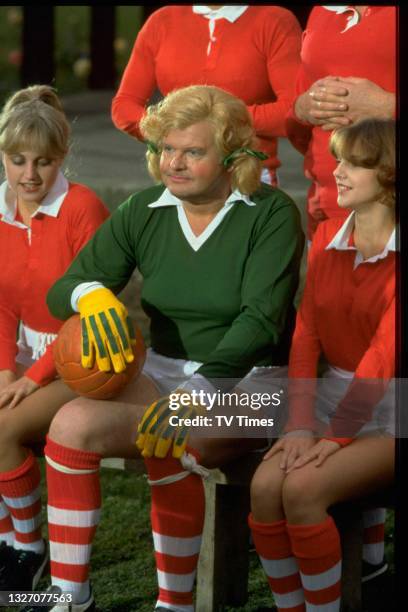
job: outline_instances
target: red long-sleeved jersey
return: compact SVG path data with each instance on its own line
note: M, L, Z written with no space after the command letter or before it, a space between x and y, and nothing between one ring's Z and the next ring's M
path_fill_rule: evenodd
M296 98L309 89L311 85L319 79L329 76L352 77L364 78L374 82L386 91L396 93L396 6L370 6L359 23L347 29L350 12L339 14L318 5L311 12L303 37L301 56L302 61L296 80ZM306 177L313 181L308 194L308 213L309 237L312 237L319 222L327 218L338 217L344 219L348 214L337 205L337 189L333 175L336 163L329 151L329 141L331 132L324 131L318 126L307 125L298 121L292 108L287 117L287 134L289 139L298 150L305 155L304 168Z
M210 52L207 56L209 41L209 20L193 12L191 6L166 6L154 12L140 30L118 91L112 103L112 120L117 127L136 137L141 138L138 126L146 105L157 87L164 96L174 89L196 84L204 84L218 86L241 98L246 103L253 118L261 149L270 156L265 165L272 170L280 165L277 156L277 137L285 135L285 117L293 101L295 76L300 63L301 29L295 17L290 11L278 6L249 6L234 23L224 19L216 20Z
M0 370L16 370L15 358L18 352L17 341L17 329L20 321L33 330L56 335L63 322L55 318L50 314L46 305L46 295L50 287L65 271L75 256L105 219L109 216L109 212L93 191L83 185L70 183L68 191L56 216L39 212L33 217L30 232L13 221L13 212L7 212L4 200L0 215L0 259L1 263L0 286ZM50 344L45 353L24 374L39 384L44 385L51 381L56 375Z
M372 261L364 261L355 267L356 250L352 248L345 250L325 249L344 223L341 219L332 219L319 224L309 256L306 284L298 314L289 359L289 379L300 379L299 383L293 382L290 402L290 418L285 430L302 429L315 430L314 407L314 385L319 357L322 352L329 364L355 374L354 379L341 403L349 412L353 402L359 401L360 416L369 420L370 411L383 394L387 381L395 375L395 251L389 249L386 256ZM340 423L341 413L337 408L336 425ZM348 426L348 438L353 427L349 419ZM351 234L349 245L353 246ZM367 384L372 379L372 385Z

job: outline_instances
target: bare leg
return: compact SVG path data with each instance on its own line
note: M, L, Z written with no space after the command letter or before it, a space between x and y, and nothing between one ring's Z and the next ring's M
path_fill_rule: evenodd
M339 502L363 497L391 484L394 477L394 451L395 443L394 438L362 436L329 457L322 466L316 468L312 462L290 473L286 478L283 485L283 502L286 516L290 524L315 524L319 523L327 518L327 509L332 505Z
M12 411L6 408L0 409L0 472L6 472L15 468L21 464L27 455L24 445L42 440L47 432L52 419L62 405L74 398L75 394L60 380L56 380L45 387L39 389L24 399Z
M137 428L146 406L152 402L160 396L153 382L142 374L137 380L129 384L117 398L109 401L95 400L79 397L65 405L57 414L50 427L50 437L56 442L69 447L86 450L97 453L105 457L124 457L129 458L137 456L139 452L135 445L137 434Z
M286 474L279 466L280 462L280 455L278 454L263 462L259 466L255 474L251 483L251 509L254 520L263 523L271 523L281 520L285 518L282 502L282 489Z

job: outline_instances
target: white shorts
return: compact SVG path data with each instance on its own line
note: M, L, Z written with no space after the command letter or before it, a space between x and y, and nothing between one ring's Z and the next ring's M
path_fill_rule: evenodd
M324 374L322 378L318 379L316 394L316 416L318 420L326 426L329 425L330 420L336 411L338 405L345 394L353 377L353 372L347 373L338 369L329 367ZM376 433L380 435L384 435L395 436L395 380L391 380L385 394L381 400L374 408L370 421L364 424L355 436L357 436L369 433Z
M264 393L271 395L275 393L280 394L284 400L279 406L267 408L267 415L274 420L273 432L267 437L276 438L282 430L286 420L287 412L286 407L288 366L266 366L264 367L253 367L248 374L237 383L235 387L236 392L241 392L251 395ZM203 363L172 358L161 355L149 348L146 355L146 359L142 373L149 377L155 384L161 394L167 395L188 381L193 374Z
M43 332L36 332L20 321L19 331L19 335L17 343L18 349L18 353L16 357L16 362L30 368L38 359L44 355L48 345L52 343L56 338L58 334Z

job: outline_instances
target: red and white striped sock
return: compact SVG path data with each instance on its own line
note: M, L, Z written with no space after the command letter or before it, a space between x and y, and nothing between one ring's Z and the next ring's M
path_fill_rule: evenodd
M12 546L14 542L15 538L14 528L10 514L0 495L0 543L4 542L8 545Z
M28 550L38 553L44 552L44 543L41 532L41 509L40 472L38 464L31 450L23 463L11 471L0 473L0 494L10 514L15 533L14 548Z
M286 527L286 519L267 524L256 522L250 513L248 521L253 536L253 540L274 597L277 608L281 612L302 612L306 611L304 595L297 562L293 555L289 538Z
M167 455L165 459L146 458L145 461L151 486L151 517L159 590L157 605L170 610L193 612L193 589L201 541L205 508L204 489L201 476L191 473L179 480L165 485L153 482L185 471L179 460ZM189 448L188 452L198 460L197 453Z
M44 451L47 463L48 508L51 572L52 584L59 586L63 591L72 593L74 603L81 603L87 600L90 594L89 577L89 566L93 539L99 522L101 502L99 476L100 454L61 446L48 437Z
M305 598L307 612L336 612L340 609L341 587L341 550L339 533L333 520L329 515L322 523L314 525L287 525L293 553L298 562Z
M375 508L363 512L363 554L362 554L364 561L374 565L379 564L383 561L385 549L384 539L385 535L385 530L386 508Z

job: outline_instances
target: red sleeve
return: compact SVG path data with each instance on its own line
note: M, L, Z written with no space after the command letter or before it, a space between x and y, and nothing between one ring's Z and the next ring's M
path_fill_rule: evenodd
M293 102L295 94L294 86L296 74L300 64L301 28L295 16L289 11L285 10L278 16L271 14L270 21L265 24L265 38L267 42L266 55L269 80L276 97L276 102L250 105L248 108L252 116L256 132L259 136L272 137L286 137L285 118Z
M337 436L341 438L348 437L351 441L365 423L370 421L373 410L378 402L382 399L395 373L395 296L381 319L369 347L362 358L358 366L353 379L345 395L339 404L324 437L335 440Z
M93 191L82 185L74 183L71 187L70 197L72 197L72 205L70 208L71 214L67 228L71 237L72 253L74 257L93 235L98 228L109 216L109 211ZM53 352L52 350L53 342L47 348L43 356L38 359L31 367L27 369L24 375L28 377L41 386L47 385L58 375L54 365Z
M312 136L313 125L302 121L296 116L294 108L295 102L297 98L310 88L312 83L306 74L303 66L301 63L296 77L295 92L295 97L285 119L285 125L288 139L291 143L301 154L305 155L308 149L310 140Z
M324 224L320 224L314 238L308 257L307 273L305 287L297 316L295 330L292 341L289 359L289 419L284 431L300 429L316 430L315 415L315 395L317 368L318 361L321 353L321 345L316 327L314 297L315 287L316 265L319 255L327 244L324 229Z
M81 185L75 185L77 191L74 198L81 200L81 204L75 208L75 212L71 215L70 231L73 256L75 256L94 234L99 227L110 215L109 211L93 191Z
M17 332L19 321L18 317L8 305L4 304L0 304L0 370L10 370L16 373L16 365L15 360L17 353Z
M24 375L32 380L41 386L45 386L51 382L56 378L57 374L54 363L53 350L52 348L54 343L48 345L43 356L37 360L35 362L32 366L25 371Z
M147 104L157 85L155 70L155 50L158 45L159 30L157 13L153 13L148 19L139 32L136 39L129 61L123 74L119 88L112 102L111 114L114 125L119 129L126 132L130 135L142 140L139 128L139 123L144 113Z

